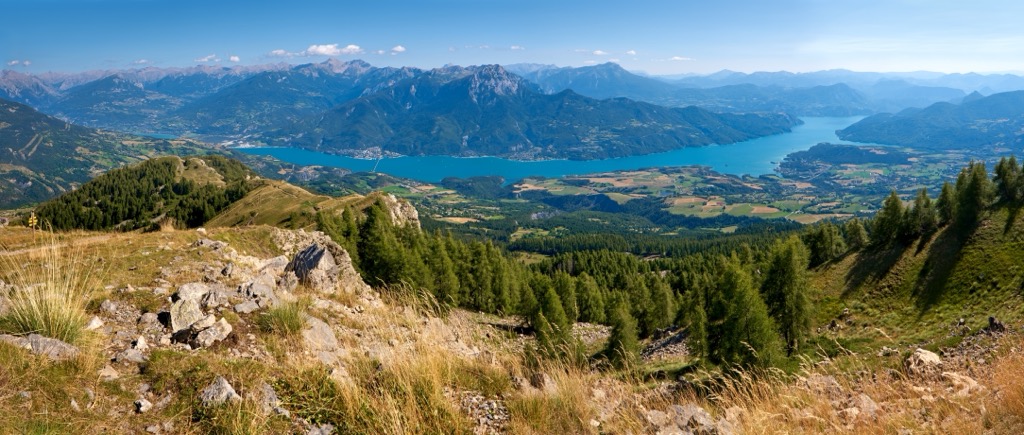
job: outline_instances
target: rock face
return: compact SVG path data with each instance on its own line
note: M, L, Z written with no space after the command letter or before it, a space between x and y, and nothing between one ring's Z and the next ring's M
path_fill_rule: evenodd
M312 244L297 253L285 269L285 273L294 273L301 283L321 293L330 294L335 292L338 284L339 268L332 254L322 245Z
M418 218L418 211L408 202L399 200L392 194L380 195L380 198L387 207L392 223L400 227L411 226L416 228L420 228L420 222Z
M237 394L233 388L224 377L218 376L214 381L201 392L200 398L204 406L211 406L220 405L230 401L240 401L242 397Z
M942 369L942 361L940 357L933 352L924 349L918 348L906 361L907 370L909 374L917 376L923 376L936 374Z

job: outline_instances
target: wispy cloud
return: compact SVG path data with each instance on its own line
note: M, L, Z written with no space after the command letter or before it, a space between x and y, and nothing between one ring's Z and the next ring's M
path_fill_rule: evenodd
M626 51L625 54L630 56L634 56L637 54L636 50L631 50L633 49Z
M599 56L604 56L609 54L609 53L602 50L595 50L591 53L594 55Z
M523 46L519 45L512 45L510 48L510 50L517 51L521 51L527 49Z
M618 58L611 58L610 57L609 62L613 62L616 63L620 62L620 59Z
M392 55L396 55L402 53L406 51L405 47L401 45L397 45L393 47L392 47L390 51Z
M230 56L229 57L229 61L235 63L240 62L240 57L236 55L232 55Z
M11 60L6 63L7 66L22 66L26 67L31 65L33 63L29 60L23 60L13 59L15 60Z
M211 54L209 55L194 59L194 62L202 63L209 62L220 62L220 58L217 58L216 54Z
M688 57L678 56L673 56L669 58L666 60L671 61L691 61L695 59L693 59Z
M132 62L133 65L143 65L151 63L151 61L147 59L139 59Z
M321 56L333 56L362 54L365 52L359 45L351 44L339 48L339 44L314 44L309 46L306 50L296 52L292 52L282 49L274 49L267 54L272 57L298 57Z

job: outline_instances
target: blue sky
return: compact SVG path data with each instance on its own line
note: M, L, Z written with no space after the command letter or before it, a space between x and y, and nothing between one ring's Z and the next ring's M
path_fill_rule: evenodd
M32 72L174 66L320 62L330 56L345 60L359 58L375 65L437 67L446 64L505 64L525 62L577 66L614 61L628 69L655 74L708 73L724 69L749 72L784 70L798 72L840 68L862 71L1024 72L1024 1L875 0L637 1L518 0L302 1L274 2L258 0L0 0L5 25L0 26L0 68Z

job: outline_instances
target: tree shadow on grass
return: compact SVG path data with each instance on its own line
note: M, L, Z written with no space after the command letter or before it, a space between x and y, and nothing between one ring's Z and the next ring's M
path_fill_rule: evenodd
M932 244L927 257L916 279L912 294L920 314L924 314L939 302L947 289L947 284L952 273L961 257L961 249L967 239L974 229L973 227L965 231L958 231L956 227L951 226L944 231L940 232Z
M1015 223L1019 215L1022 205L1014 205L1007 207L1008 216L1003 230L1003 235L1009 234L1012 230Z
M845 277L846 285L842 295L843 299L850 296L867 282L876 282L886 276L901 257L908 247L897 242L890 246L874 246L866 248L860 255Z

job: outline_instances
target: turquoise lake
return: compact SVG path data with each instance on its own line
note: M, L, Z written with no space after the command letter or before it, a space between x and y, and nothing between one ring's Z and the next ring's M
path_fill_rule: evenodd
M849 143L838 139L834 131L847 127L864 117L803 117L804 124L794 127L791 132L732 144L687 148L661 153L601 160L579 161L566 160L518 161L492 157L466 158L442 156L414 156L385 158L380 161L346 157L293 148L238 148L245 153L272 156L283 161L300 165L317 165L347 168L353 171L371 171L376 164L376 172L433 183L450 176L462 178L487 175L501 175L508 183L529 176L559 177L567 175L657 167L697 165L708 166L718 172L737 175L747 174L755 176L773 173L785 156L793 152L805 150L821 142Z

